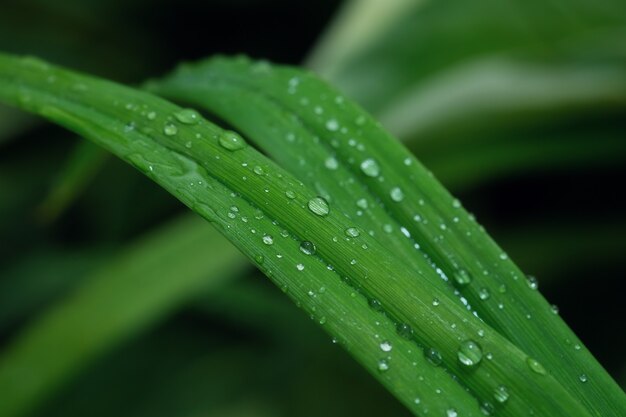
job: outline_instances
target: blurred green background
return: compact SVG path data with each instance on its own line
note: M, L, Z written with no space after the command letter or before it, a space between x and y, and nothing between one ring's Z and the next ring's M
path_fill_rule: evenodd
M162 75L180 63L217 54L239 54L312 68L377 116L472 212L524 271L539 278L540 289L618 382L626 383L626 307L622 300L626 267L626 204L623 200L626 165L626 4L621 0L396 0L392 1L184 0L4 0L0 5L0 51L35 55L53 62L132 85ZM189 213L176 200L128 166L61 129L0 104L0 415L65 416L369 416L409 414L340 348L206 224ZM10 413L1 406L11 395L25 404L19 413Z

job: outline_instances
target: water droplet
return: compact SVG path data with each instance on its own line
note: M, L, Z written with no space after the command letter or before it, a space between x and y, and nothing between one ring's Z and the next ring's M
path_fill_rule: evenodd
M355 120L355 124L359 126L363 126L366 122L366 117L362 115L359 115Z
M330 211L328 203L324 198L320 197L316 197L309 200L308 205L309 210L315 214L319 216L327 216Z
M291 191L292 190L287 190L285 193L286 197L290 199L294 199L296 196L295 192Z
M195 110L191 109L182 109L174 113L174 117L181 123L190 125L197 124L201 118L199 114Z
M527 283L530 288L534 290L538 289L538 282L535 276L529 275L527 278Z
M498 289L498 292L502 294L506 293L507 289L506 285L505 284L501 284Z
M438 298L434 298L432 302L432 305L435 306L439 306L440 304L440 300Z
M218 141L219 145L224 148L230 151L236 151L244 148L248 145L243 138L237 133L233 131L225 130L221 132Z
M494 393L493 394L496 401L500 403L504 403L508 400L509 396L509 393L507 389L504 385L500 385L494 389Z
M462 342L457 353L457 356L460 363L466 366L470 367L478 365L481 361L483 355L481 347L475 342L471 340L467 340Z
M333 132L338 130L339 128L339 124L337 120L335 119L329 119L326 123L326 127L329 131Z
M346 236L354 238L358 237L360 234L360 233L358 229L354 227L349 227L351 228L347 228L345 231Z
M558 306L553 304L551 307L551 310L553 314L558 315L559 311L559 307Z
M264 173L264 171L262 167L257 165L253 168L253 172L258 175L263 175Z
M378 369L380 372L384 372L388 370L389 369L389 365L387 361L388 360L382 359L378 362Z
M484 301L484 300L488 300L490 297L490 293L488 289L483 287L483 288L480 289L478 293L479 294L479 298Z
M457 411L453 408L448 408L450 409L446 410L446 417L458 417L458 415Z
M380 169L376 161L370 158L363 161L360 165L362 172L366 175L370 177L377 177L380 173Z
M488 416L492 415L495 410L495 408L492 404L488 402L483 402L480 407L480 411L485 415Z
M469 284L472 280L471 276L467 271L463 269L458 269L460 270L455 271L453 275L454 278L458 285L465 286Z
M364 198L360 198L362 199L357 200L356 205L361 208L363 209L367 209L368 207L368 203L366 199Z
M307 255L312 255L316 253L316 247L312 242L308 241L302 241L300 245L300 251Z
M338 167L338 162L336 158L332 156L329 156L325 161L325 167L331 170L336 170Z
M319 324L322 325L324 325L325 324L327 320L325 316L322 316L319 320Z
M297 270L301 271L305 269L305 266L302 264L300 263L296 265Z
M272 245L274 241L273 242L273 237L269 235L264 235L262 239L264 244L268 245Z
M534 359L530 357L528 357L526 361L527 364L532 371L536 373L541 375L545 375L547 373L545 369L541 363Z
M430 348L425 350L425 356L429 362L430 362L434 365L437 366L441 364L443 360L440 353L436 350L434 348Z
M585 383L588 381L588 378L586 374L580 374L579 377L580 382Z
M392 346L390 342L386 341L384 341L379 345L381 350L385 352L389 352L392 350Z
M390 196L393 201L397 202L401 202L404 198L404 194L402 190L398 187L394 187L390 192Z
M152 111L151 111L147 113L146 117L150 120L155 120L157 115L156 112Z
M411 339L413 334L413 329L408 324L404 323L398 323L396 327L396 330L398 334L402 337L406 339Z
M163 131L165 135L169 136L173 136L177 134L178 133L178 129L175 125L171 123L167 123L164 127Z
M501 254L500 252L499 258L502 260L506 260L508 259L508 255L506 253L502 252Z

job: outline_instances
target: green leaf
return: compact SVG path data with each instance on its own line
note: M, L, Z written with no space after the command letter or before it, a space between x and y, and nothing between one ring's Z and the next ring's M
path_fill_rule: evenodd
M514 393L498 410L498 415L513 416L525 414L591 416L555 375L560 371L546 363L550 372L460 304L451 290L438 279L437 269L418 256L419 261L407 260L397 255L367 233L346 232L355 225L350 216L309 188L245 143L234 132L226 132L199 117L193 110L186 110L146 93L57 68L36 60L0 56L0 98L65 126L99 144L135 166L212 223L294 299L409 408L418 415L426 408L434 414L480 415L477 402L492 401L494 390L503 384ZM312 106L325 105L324 124L313 111L304 120L326 140L339 126L349 126L354 133L365 130L369 138L367 151L379 160L381 170L405 193L401 199L397 191L389 195L389 187L370 178L368 184L381 201L393 200L397 205L394 214L404 221L405 207L418 208L421 197L428 200L423 209L429 217L440 203L462 216L462 225L472 231L479 229L442 189L423 173L416 160L410 159L411 178L393 172L405 159L406 151L379 129L375 122L348 101L335 102L335 97L311 96ZM269 68L266 63L252 68L269 89L274 89L286 102L295 101L283 79L262 78ZM431 229L419 227L415 236L425 248L449 250L441 240L430 240ZM473 249L466 241L459 248L474 261L498 255L488 246L474 259ZM432 366L423 354L422 347L438 351L443 367ZM326 89L319 81L307 78L304 88L318 93ZM407 325L413 330L407 340L398 334L395 327ZM621 407L620 396L606 407ZM513 263L501 260L496 263L510 269ZM280 115L293 119L293 110ZM348 153L349 143L337 150ZM381 150L394 162L381 158ZM238 63L248 72L248 62Z
M173 98L205 107L239 128L257 142L265 151L312 187L316 187L345 212L358 227L372 235L418 269L428 268L427 258L447 281L452 281L479 316L526 352L544 363L563 385L582 399L596 414L620 413L619 403L624 401L623 393L560 318L553 313L550 306L502 250L488 237L484 231L416 160L377 124L339 94L308 74L293 68L270 67L241 60L213 59L193 66L187 65L162 82L149 84L152 89ZM436 274L426 275L434 286L444 286ZM582 384L579 379L582 372L595 382ZM361 197L368 201L368 210L357 207ZM404 234L408 239L397 236L389 238L388 230ZM416 245L422 249L424 257L412 255Z

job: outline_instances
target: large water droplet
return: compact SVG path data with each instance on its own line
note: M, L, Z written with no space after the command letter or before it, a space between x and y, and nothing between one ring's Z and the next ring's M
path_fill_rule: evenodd
M437 366L441 364L443 360L440 353L436 350L433 348L429 348L424 351L425 356L429 362L430 362L434 365Z
M376 161L370 158L363 161L360 165L362 172L366 175L370 177L377 177L380 173L380 169Z
M354 238L358 237L360 234L360 233L358 229L354 227L349 227L351 228L347 228L345 231L346 236Z
M504 385L500 385L494 389L494 398L500 403L504 403L507 401L509 397L509 393L507 389Z
M378 369L380 372L384 372L388 370L389 369L389 365L387 361L388 360L382 359L378 362Z
M530 369L534 372L541 375L545 375L547 373L545 369L542 364L535 359L528 357L526 361Z
M230 151L234 151L239 150L244 148L248 145L243 138L237 133L229 130L223 130L219 137L218 143L224 148Z
M469 284L472 280L472 278L470 274L465 270L461 269L454 272L453 276L458 285L464 286Z
M313 243L309 241L302 241L300 245L300 251L307 255L311 255L315 254L316 250L316 246Z
M398 187L394 187L390 192L390 196L393 201L397 202L401 202L404 198L404 194L402 190Z
M180 122L184 124L188 124L191 125L196 124L200 121L201 117L195 110L191 109L182 109L174 113L174 117Z
M273 242L273 237L269 235L264 235L262 239L264 244L268 245L272 245L274 241Z
M446 417L458 417L458 415L457 411L453 408L448 408L450 409L446 410Z
M167 123L164 127L163 131L165 135L169 136L173 136L177 134L178 133L178 129L175 125L171 123Z
M462 342L457 353L458 361L463 365L470 367L478 365L481 362L483 355L481 347L475 342L471 340L467 340Z
M319 216L327 216L330 211L328 203L324 198L320 197L316 197L309 200L308 205L309 210L315 214Z
M390 342L386 341L383 341L379 346L381 350L385 352L389 352L392 350L392 346Z

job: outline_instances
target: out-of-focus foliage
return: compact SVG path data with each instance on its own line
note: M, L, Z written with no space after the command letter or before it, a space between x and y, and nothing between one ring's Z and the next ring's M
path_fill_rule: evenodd
M626 155L625 126L626 5L619 0L491 1L404 1L399 13L388 12L372 36L357 32L382 14L358 12L363 5L396 2L354 1L337 25L346 25L337 62L309 61L350 97L370 109L409 144L421 161L458 195L524 270L537 275L543 292L618 381L626 381L623 333L615 325L625 313L619 290L626 270L624 259L625 238L620 186L625 178ZM132 334L115 348L85 365L32 415L292 416L403 415L407 412L260 276L250 275L212 292L199 293L140 333ZM61 194L63 171L72 172L76 141L66 133L19 112L0 106L0 352L6 352L21 335L88 283L87 279L108 259L182 211L178 202L117 160L107 159L90 182L79 181L65 210L51 223L42 214L42 204ZM0 4L0 50L37 55L61 64L131 83L157 76L184 60L227 51L300 64L342 5L337 1L294 2L286 0L191 1L9 0ZM336 44L330 31L320 49ZM350 38L366 40L353 47Z

